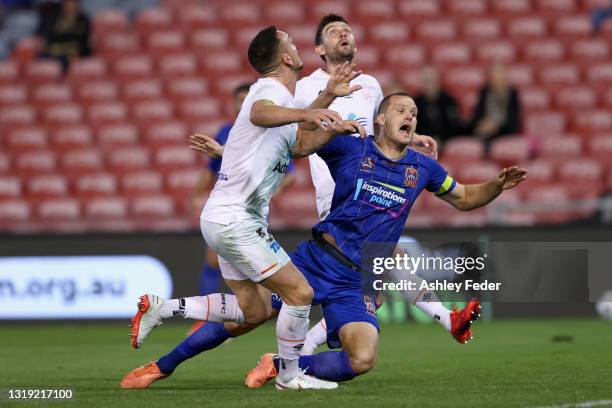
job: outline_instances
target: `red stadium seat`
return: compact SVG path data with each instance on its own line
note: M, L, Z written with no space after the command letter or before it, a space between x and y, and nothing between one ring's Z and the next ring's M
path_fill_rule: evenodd
M610 56L610 46L607 41L598 38L596 39L586 39L573 42L570 46L570 55L571 59L578 62L587 61L606 61Z
M158 66L158 72L163 77L169 78L183 76L193 75L197 74L197 61L196 57L189 53L185 53L181 54L173 54L162 57L159 61Z
M544 13L551 14L563 14L574 13L576 6L576 2L573 0L536 0L535 2L538 10Z
M75 177L85 173L91 173L99 171L103 166L102 154L97 148L84 148L82 149L77 149L66 151L61 157L61 165L64 172L71 177Z
M45 198L66 196L68 192L68 181L63 175L57 174L43 174L41 175L35 175L28 180L27 187L28 194L31 199L37 200Z
M556 160L560 162L570 158L574 159L582 154L582 140L577 137L564 137L560 138L556 137L550 137L542 142L540 149L540 155L543 157Z
M564 46L561 42L554 39L547 39L543 40L534 40L527 43L524 48L523 59L532 63L555 62L563 59L565 54Z
M487 41L495 39L499 37L501 33L501 26L500 22L492 18L472 18L463 22L461 28L461 32L464 38L469 41L476 41L478 42L486 40Z
M89 127L81 125L71 125L69 126L61 127L53 130L51 134L51 145L53 146L53 150L62 152L68 150L89 147L92 143L93 139L91 130Z
M573 129L578 132L593 134L612 131L612 114L610 111L602 109L595 109L591 110L586 110L572 117Z
M372 25L369 29L369 38L377 44L394 44L407 41L410 35L409 26L403 21L393 20L391 21L385 21Z
M124 122L127 118L128 112L127 106L123 103L119 102L102 102L90 106L87 111L88 122L94 127L98 127L102 125L113 124Z
M185 28L190 32L195 29L203 28L212 25L217 22L217 16L216 9L211 4L197 4L189 5L182 4L182 6L176 8L176 12L177 22L179 26Z
M154 99L160 99L163 95L162 83L156 79L138 79L140 80L135 80L124 83L121 90L122 97L127 103L132 103Z
M85 83L78 87L77 88L77 100L82 104L86 105L98 102L112 101L116 99L118 94L117 87L113 81L103 80L93 80Z
M145 55L132 55L130 56L125 56L118 59L114 62L113 69L115 75L120 79L133 79L149 77L153 75L153 64L151 58Z
M11 160L9 155L4 153L0 152L0 174L4 173L8 173L11 168Z
M114 151L109 152L108 159L109 168L118 173L125 172L131 170L148 169L150 166L150 155L148 149L141 147L133 146L135 147L125 147L112 150Z
M498 41L494 42L485 42L476 46L476 56L478 61L482 63L491 64L497 62L509 63L515 60L516 56L515 48L510 42L504 41Z
M14 84L8 84L4 85L0 85L0 106L17 105L26 104L28 95L27 89L24 85Z
M350 21L351 17L352 9L351 4L346 0L321 0L317 1L312 1L307 3L310 7L310 13L313 18L318 20L325 15L331 13L335 13L340 15Z
M57 127L67 125L74 125L82 123L83 115L82 109L78 104L70 103L66 103L64 104L60 104L48 107L43 112L43 118L47 126L52 126Z
M177 196L190 197L196 186L201 175L202 170L199 166L194 168L182 169L170 171L166 176L166 191L176 197Z
M471 137L460 137L449 140L444 147L444 154L443 159L454 162L460 161L461 162L478 162L484 158L484 146L481 140Z
M60 63L55 60L39 60L28 63L25 67L24 77L29 85L43 83L56 82L60 80L62 73L62 68Z
M550 185L556 181L555 162L543 158L534 160L521 164L521 166L528 170L527 180L522 184L520 190L524 189L526 191L538 188L543 185Z
M19 39L12 52L10 57L21 64L27 64L33 61L37 58L41 51L43 47L43 42L41 38L34 36L30 36Z
M520 87L531 85L534 81L534 76L533 67L529 65L523 64L514 64L509 66L508 65L507 73L508 79L511 84L515 86Z
M536 207L535 211L538 223L563 223L569 221L572 217L572 213L567 207L570 201L568 190L562 185L556 184L543 186L537 189L525 191L526 203Z
M395 12L394 2L390 0L381 0L373 2L356 2L354 10L356 13L355 18L367 25L383 20L387 20L395 16Z
M127 217L128 213L128 204L125 198L117 196L112 196L110 197L99 197L86 200L84 204L84 215L89 218L102 219L113 219L111 218L123 219ZM125 220L121 221L125 223Z
M38 149L45 149L47 145L47 139L48 137L47 132L44 128L38 127L21 127L8 131L6 134L5 144L12 154L24 151Z
M301 24L297 23L293 25L292 24L291 33L290 32L294 45L295 43L299 50L306 49L313 46L314 40L313 28L311 24ZM302 53L305 55L299 55L302 57L309 53Z
M13 221L24 221L28 220L31 216L31 205L28 201L16 198L14 199L0 199L0 223L8 222Z
M186 146L170 146L166 147L162 147L157 150L155 154L155 163L157 167L163 170L170 170L182 168L190 168L197 165L196 158L197 160L196 152L190 149Z
M236 74L234 75L227 75L219 78L214 84L214 88L217 94L222 95L230 95L236 87L242 84L255 82L253 74Z
M590 157L598 160L601 164L605 165L608 170L612 170L612 162L609 160L612 156L612 132L610 133L597 135L593 136L589 142L589 147Z
M242 69L242 60L241 56L238 52L231 50L226 50L207 54L202 57L202 65L206 72L214 74L233 72L240 72Z
M199 121L193 124L191 128L191 133L203 133L209 135L215 135L219 130L223 126L228 123L228 120L215 118L205 121Z
M543 112L537 112L526 115L525 124L525 129L527 133L532 133L543 137L547 137L562 133L565 131L566 123L566 118L562 113L554 111L545 111Z
M59 104L68 103L72 101L72 90L68 85L60 83L52 83L50 84L44 84L35 88L32 93L32 101L35 106L39 108L44 108L52 105Z
M601 100L600 104L601 108L612 110L612 88L611 88L601 94Z
M136 126L128 123L124 123L120 124L115 124L100 126L97 132L97 140L100 145L107 148L135 145L138 140L138 130Z
M597 96L595 92L591 87L583 86L573 86L571 87L565 87L559 90L556 94L555 100L557 108L568 111L566 112L572 116L576 115L576 110L589 109L595 107L597 100Z
M30 151L17 155L14 165L15 174L24 174L22 175L48 173L54 171L56 166L56 158L53 152L46 150L41 151L38 150L34 151Z
M0 84L15 84L15 82L19 76L19 69L18 65L16 61L9 60L0 61Z
M161 8L153 8L151 9L147 9L141 12L136 18L135 25L137 30L142 36L146 36L155 31L171 28L172 24L172 14Z
M487 4L485 0L454 0L446 3L446 7L448 11L451 15L461 17L478 15L482 15L486 13L487 9Z
M506 167L517 164L528 159L531 153L529 144L523 135L517 135L515 136L507 136L494 140L491 145L490 158L498 163L502 167Z
M477 89L485 83L485 74L481 68L476 66L464 66L462 67L456 67L447 69L444 76L444 83L450 88L460 91L467 88L472 89Z
M97 173L95 174L86 174L76 179L74 183L76 194L80 197L84 197L88 198L114 195L117 191L117 180L114 175L107 173Z
M403 71L403 68L408 67L418 67L425 63L426 59L426 51L421 45L398 45L389 48L386 52L385 57L386 61L390 67L394 67Z
M500 168L499 166L490 162L482 161L484 162L473 162L465 163L459 170L458 179L462 184L481 183L496 177L499 172Z
M266 17L271 21L282 21L288 23L298 23L302 21L306 13L305 7L305 3L295 2L277 1L277 2L266 5L265 12Z
M540 81L541 82L547 85L557 85L561 84L565 85L576 84L580 81L580 74L578 68L572 64L553 64L541 68L539 73Z
M72 198L50 198L40 202L37 207L37 214L40 219L47 220L78 220L81 214L79 200Z
M233 28L249 24L258 24L261 20L261 11L257 4L252 2L234 2L227 4L227 2L220 11L220 16L226 26Z
M228 32L221 28L203 28L191 33L189 41L191 50L197 53L205 53L225 49L229 44Z
M585 14L586 15L570 15L560 16L558 19L554 21L554 32L557 37L565 38L573 40L580 38L589 37L592 33L593 29L591 20L589 16Z
M536 87L525 87L520 90L519 96L521 103L522 107L530 112L536 110L546 110L550 108L550 100L549 93L544 89Z
M109 33L119 31L119 32L127 30L129 25L128 16L123 11L114 9L105 9L96 13L93 19L93 29L95 37L101 37Z
M179 104L178 111L178 115L182 120L193 123L203 119L212 117L219 116L221 112L221 106L217 100L210 98L203 98L201 99L195 99L186 101Z
M597 198L604 191L603 174L603 167L597 160L585 158L568 161L559 166L559 176L560 180L566 187L571 198L574 199L582 199Z
M0 109L0 129L6 130L21 126L30 126L35 124L35 113L33 108L27 105L15 105L13 106L7 106Z
M431 52L431 59L435 64L444 65L466 64L470 62L471 58L470 47L464 43L460 43L454 42L455 43L439 44L434 47Z
M147 170L146 171L132 172L123 174L121 178L121 189L124 194L128 196L135 196L139 195L157 193L162 191L163 183L163 177L159 172Z
M0 204L2 200L10 197L17 198L21 196L22 184L21 180L19 177L12 175L6 175L4 176L0 175Z
M498 0L491 3L492 10L499 15L514 15L527 14L531 12L531 7L530 0Z
M608 86L612 85L612 62L604 62L598 63L592 65L587 68L586 76L589 83L593 86Z
M166 195L157 194L155 195L150 195L137 197L130 201L130 213L136 217L153 217L155 218L172 216L174 213L174 202L172 198Z
M417 25L416 34L418 38L425 42L434 43L441 41L448 41L455 40L457 35L457 30L454 22L450 20L433 19L424 21Z
M403 18L412 19L419 21L423 18L431 18L439 16L441 11L439 1L423 0L401 0L398 5L398 9L400 14Z
M170 100L174 101L175 103L184 101L190 99L199 99L205 97L208 91L208 84L205 79L197 77L184 77L186 78L181 78L169 80L167 84L167 94Z
M172 104L163 100L152 100L150 101L145 101L134 104L132 108L132 117L138 126L144 127L154 123L171 120L173 117L173 109Z
M146 36L146 45L149 53L153 55L159 55L176 54L181 52L185 46L185 39L183 33L179 30L167 30L155 31Z
M183 123L175 121L170 122L160 123L147 129L144 133L144 138L148 145L154 147L158 147L166 145L182 145L186 146L188 142L189 130L187 126Z
M529 16L527 17L517 17L507 22L506 31L509 36L517 40L524 40L530 38L542 38L546 36L547 32L547 26L546 22L543 18L536 16Z
M130 32L124 33L113 33L102 37L96 49L96 53L109 61L113 61L118 58L131 55L140 51L140 43L138 35Z
M361 67L365 70L373 69L379 65L381 59L379 51L377 47L367 46L360 46L359 51L356 55L355 62Z

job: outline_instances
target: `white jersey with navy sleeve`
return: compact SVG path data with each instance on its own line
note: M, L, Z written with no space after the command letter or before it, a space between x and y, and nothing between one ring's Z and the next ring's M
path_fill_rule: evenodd
M379 83L373 76L362 74L350 82L350 86L361 85L362 89L344 97L337 97L329 108L337 112L344 120L355 120L361 123L370 136L374 134L374 117L383 98L383 93ZM335 183L325 162L316 154L311 154L309 158L309 162L312 180L316 191L316 202L319 216L322 220L328 215L331 205ZM307 108L325 88L331 75L319 68L310 75L303 78L297 82L295 97L295 108Z
M286 87L273 78L262 78L252 85L232 128L225 146L218 179L202 212L201 219L225 225L237 221L248 219L254 219L267 225L267 220L270 199L279 186L287 170L296 141L297 123L271 128L256 127L250 120L251 108L256 101L266 100L283 107L294 108L294 98Z

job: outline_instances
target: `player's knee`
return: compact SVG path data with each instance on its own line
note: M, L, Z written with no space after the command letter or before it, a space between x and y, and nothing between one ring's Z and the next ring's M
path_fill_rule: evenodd
M349 360L351 367L356 374L360 375L365 373L371 370L375 366L376 362L376 353L372 350L360 350L349 355Z
M312 302L314 296L314 292L311 286L304 280L299 285L289 292L287 294L283 301L289 305L301 306L310 305Z
M261 310L255 309L254 310L244 311L245 325L252 325L256 326L266 322L269 318L267 311L265 309Z

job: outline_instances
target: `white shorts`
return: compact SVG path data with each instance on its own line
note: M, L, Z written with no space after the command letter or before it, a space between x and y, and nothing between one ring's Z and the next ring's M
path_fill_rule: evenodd
M259 282L274 274L285 265L290 262L290 258L284 250L267 231L266 226L255 220L242 220L225 225L202 219L200 219L201 230L205 240L209 246L217 252L221 271L224 279L237 280L250 280L254 282Z

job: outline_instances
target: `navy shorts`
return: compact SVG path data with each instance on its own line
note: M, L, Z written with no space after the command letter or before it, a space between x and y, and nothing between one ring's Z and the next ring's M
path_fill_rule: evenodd
M355 271L341 263L323 249L314 241L302 242L295 253L290 254L291 260L306 278L314 291L313 305L321 305L327 328L327 340L329 348L336 348L341 347L339 332L343 325L353 322L368 322L379 330L376 314L375 294L366 294L362 287L362 277L360 272ZM272 298L272 305L274 309L279 310L282 304L280 297L274 294Z

